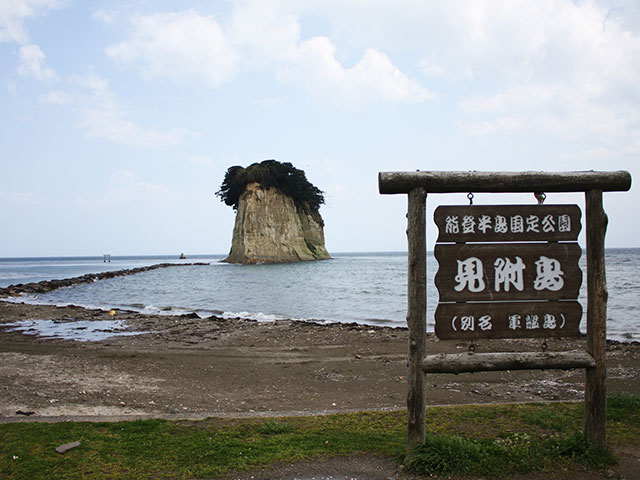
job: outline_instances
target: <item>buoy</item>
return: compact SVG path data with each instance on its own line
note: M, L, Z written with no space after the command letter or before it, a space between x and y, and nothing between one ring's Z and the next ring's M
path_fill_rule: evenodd
M112 309L112 310L109 311L109 315L111 316L115 316L116 315L116 311Z

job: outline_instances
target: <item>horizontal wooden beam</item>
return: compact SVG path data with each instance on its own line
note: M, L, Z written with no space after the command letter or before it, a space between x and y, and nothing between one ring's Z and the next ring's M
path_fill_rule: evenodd
M595 189L605 191L628 191L631 186L631 174L626 171L609 171L541 172L537 171L517 172L446 171L445 171L417 171L413 172L379 172L379 193L384 194L393 194L408 193L412 190L419 187L425 188L427 193L446 193L491 192L503 193L510 192L584 192Z
M485 353L442 354L426 356L422 363L422 367L425 373L450 373L455 374L467 372L511 370L548 369L567 369L595 367L595 359L585 351L570 351L568 352L531 352Z

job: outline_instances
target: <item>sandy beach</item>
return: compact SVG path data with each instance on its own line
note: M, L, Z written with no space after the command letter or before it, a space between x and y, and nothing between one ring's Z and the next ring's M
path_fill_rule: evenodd
M62 307L0 302L0 416L2 421L74 419L100 419L133 417L198 418L226 416L292 415L367 410L405 408L407 331L403 328L384 328L350 324L321 325L307 322L287 321L264 323L242 319L200 318L195 315L179 316L144 315L136 312L90 310L74 306ZM429 375L427 396L429 405L506 402L532 402L583 399L584 370L552 371L491 372L454 375ZM122 321L126 331L140 334L114 336L98 341L79 341L44 338L31 331L15 331L12 325L23 320L50 320L81 331L87 328L75 322ZM640 393L640 344L608 342L608 390ZM542 342L538 340L479 341L476 351L540 351ZM439 341L430 333L428 341L428 353L467 352L468 343ZM549 351L584 349L584 339L548 339Z

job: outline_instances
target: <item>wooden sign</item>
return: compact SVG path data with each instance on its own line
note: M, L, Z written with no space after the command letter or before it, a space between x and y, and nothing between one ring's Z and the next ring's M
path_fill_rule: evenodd
M576 205L471 205L467 206L440 206L435 209L434 219L439 231L437 242L496 242L519 241L576 241L581 228L581 209Z
M441 339L514 338L574 336L579 335L579 326L582 316L582 307L577 300L582 282L582 272L578 266L582 251L576 240L581 229L581 211L577 205L484 205L480 206L441 206L436 209L434 218L439 230L438 243L433 251L439 266L435 279L440 301L435 314L435 334Z
M407 452L425 442L426 408L426 373L452 373L522 369L586 369L584 435L588 442L598 448L606 448L606 313L605 236L608 220L603 208L603 191L628 191L631 185L631 176L627 171L611 172L456 172L416 171L412 172L379 172L379 190L385 194L406 193L408 200L407 227L408 247L408 337ZM584 192L586 213L587 305L586 352L559 352L479 353L426 355L426 288L427 282L425 221L426 199L431 193L504 192ZM576 301L518 301L514 300L503 302L461 302L439 305L436 312L436 333L443 338L475 338L470 336L511 330L508 336L550 336L550 332L576 332L582 307L578 310ZM518 206L515 213L497 206L481 212L478 207L444 207L436 209L436 219L441 233L440 242L506 242L547 241L556 242L575 241L579 230L579 218L567 213L543 213L548 206ZM494 278L494 290L497 277L501 291L507 283L519 294L517 275L512 279L506 275L505 269L520 271L518 259L514 258L508 267L504 255L498 251L504 261L493 265L501 271ZM470 272L480 268L479 264L470 262ZM567 206L579 215L579 207ZM477 281L473 288L480 288L479 275ZM461 208L457 212L442 208Z
M441 244L435 246L434 254L439 266L434 280L442 302L532 300L577 299L582 281L582 273L578 265L582 251L578 243L559 244L547 243L527 244Z
M580 335L579 326L583 313L581 304L576 301L547 301L542 302L519 302L465 303L439 303L435 313L435 333L440 340L455 339L506 338L557 337L576 336Z

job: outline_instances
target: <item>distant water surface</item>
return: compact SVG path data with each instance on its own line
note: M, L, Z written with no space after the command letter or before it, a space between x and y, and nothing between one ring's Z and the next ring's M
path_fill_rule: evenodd
M21 297L21 301L48 304L73 304L107 309L119 308L151 313L177 314L196 311L201 317L213 314L229 317L241 316L258 320L274 320L289 318L327 322L354 322L373 325L405 326L407 298L407 253L385 253L365 253L335 254L333 259L324 261L266 265L232 265L220 263L221 256L198 255L179 261L174 257L112 257L111 263L104 263L101 257L71 258L0 259L0 286L58 278L67 278L93 272L131 268L165 262L211 262L209 266L189 266L156 270L59 289L43 295ZM608 314L608 338L626 341L640 340L640 323L637 319L640 312L640 249L611 249L606 252L607 279L609 291ZM433 331L433 314L438 298L433 279L438 265L431 253L427 261L428 329ZM580 300L586 312L586 272ZM584 271L585 261L584 254L581 263ZM582 330L586 321L583 315Z

